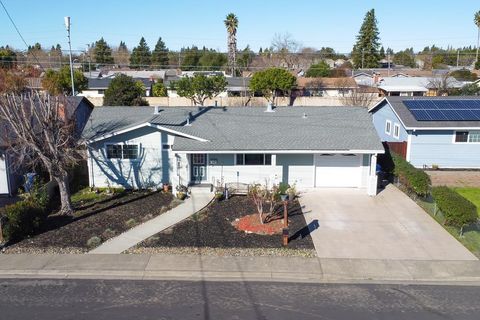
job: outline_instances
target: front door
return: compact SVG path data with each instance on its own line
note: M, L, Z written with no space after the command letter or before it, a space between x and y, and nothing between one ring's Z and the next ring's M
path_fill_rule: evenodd
M191 172L192 178L192 183L199 184L205 182L207 178L206 173L207 168L206 163L206 154L192 154L192 159L191 157L192 165L192 174Z

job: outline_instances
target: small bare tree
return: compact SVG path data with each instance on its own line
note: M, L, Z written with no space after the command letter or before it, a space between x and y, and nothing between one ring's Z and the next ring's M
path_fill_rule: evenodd
M349 78L340 78L336 81L336 85L338 89L342 94L340 97L341 103L346 106L352 106L371 107L378 99L378 92L379 91L375 92L375 88L359 86L353 87L349 84Z
M436 96L443 96L448 95L449 91L451 90L453 86L453 82L456 81L454 78L449 75L449 73L446 73L441 75L430 78L429 78L427 86L429 90L433 90Z
M0 96L0 119L6 122L6 132L1 132L7 139L8 146L7 150L14 157L18 166L34 168L40 165L46 169L53 180L57 182L60 192L61 206L60 213L65 215L73 213L70 197L69 178L68 169L79 161L82 157L79 151L79 138L76 129L74 116L69 114L67 97L61 96L57 97L45 96L36 93L28 96L10 95Z
M255 205L258 213L261 224L265 223L264 215L266 214L268 218L273 215L276 203L277 189L276 185L271 188L268 187L268 182L266 182L265 185L257 184L250 186L249 190L249 194Z
M302 47L300 43L295 40L289 33L284 34L275 34L272 42L272 46L276 54L280 59L283 65L282 66L288 69L293 69L296 67L298 67L299 59L298 53Z

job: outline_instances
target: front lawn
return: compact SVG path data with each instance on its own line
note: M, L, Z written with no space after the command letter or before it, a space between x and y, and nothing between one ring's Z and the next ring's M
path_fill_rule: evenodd
M473 203L477 208L477 212L480 218L480 188L468 187L463 187L461 188L455 188L456 191L461 195Z
M289 227L290 241L287 248L282 247L282 232L271 235L250 233L238 230L238 223L242 217L255 214L256 209L251 199L245 196L236 196L229 199L213 203L203 211L176 225L148 239L129 251L131 253L196 253L222 255L290 255L315 256L314 246L299 203L295 200L289 204ZM279 206L277 219L281 219L282 206ZM272 224L278 225L278 221Z
M142 191L126 192L107 196L100 194L83 194L73 199L76 209L73 216L50 215L40 231L36 235L9 246L5 249L5 253L80 253L89 251L103 242L139 224L167 211L177 203L169 193Z
M473 225L469 227L464 228L464 232L462 236L460 236L459 229L449 226L444 225L444 217L441 212L437 211L434 215L434 210L436 209L435 205L432 199L430 198L420 198L416 199L417 204L420 206L438 222L447 231L461 243L476 256L480 259L480 229L478 225Z

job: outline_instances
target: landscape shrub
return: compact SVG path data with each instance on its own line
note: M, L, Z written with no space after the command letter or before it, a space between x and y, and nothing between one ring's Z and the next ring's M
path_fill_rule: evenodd
M476 222L478 217L476 208L474 204L456 192L456 191L445 186L441 186L432 188L432 195L435 200L438 207L445 217L445 224L456 227L461 229L465 226Z
M6 222L3 227L3 234L6 241L11 241L20 240L26 237L34 234L46 219L47 216L45 208L40 207L40 205L30 200L24 200L11 205L6 206L5 209Z
M102 240L101 238L97 236L94 236L89 239L88 239L86 244L88 248L92 249L99 246L102 242Z
M410 191L415 193L416 195L424 197L428 195L430 190L431 183L430 178L425 172L421 170L416 168L405 160L400 156L396 154L392 153L392 159L394 163L394 175L398 177L400 182Z

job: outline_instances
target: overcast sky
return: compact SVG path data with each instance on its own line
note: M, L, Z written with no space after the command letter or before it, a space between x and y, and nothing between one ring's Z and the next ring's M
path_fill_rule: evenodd
M430 44L445 47L449 45L454 47L476 45L476 28L473 22L473 15L480 7L480 2L475 0L440 1L430 0L406 0L396 1L374 0L348 0L340 1L300 0L236 0L143 0L139 1L113 0L84 0L80 1L54 0L2 0L29 45L39 41L45 48L59 42L65 50L67 46L66 33L62 18L68 14L72 20L72 48L83 51L87 43L91 43L103 36L110 45L115 46L122 40L131 48L137 44L141 36L145 37L152 49L160 35L169 48L174 50L193 44L226 51L226 32L223 22L226 15L233 11L239 18L238 47L243 49L248 43L254 50L269 46L275 33L289 33L304 46L319 48L325 46L332 47L339 52L350 52L365 14L371 8L375 7L382 45L397 50L413 46L417 51ZM21 50L26 48L2 8L0 8L0 46L8 44Z

